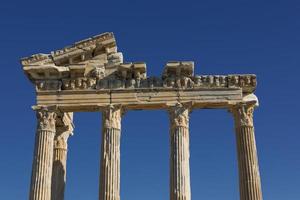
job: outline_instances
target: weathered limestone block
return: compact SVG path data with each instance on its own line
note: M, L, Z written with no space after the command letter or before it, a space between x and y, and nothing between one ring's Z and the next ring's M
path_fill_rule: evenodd
M170 200L191 200L190 176L190 172L189 159L190 155L189 150L189 108L179 104L169 109L170 119L170 141L171 145L170 162Z
M253 123L253 118L254 104L239 104L232 109L235 121L236 133L237 148L238 156L239 176L240 192L240 200L263 200L262 196L261 183L259 169L257 153L256 146Z
M120 148L121 126L121 118L122 112L120 107L115 106L111 106L103 111L102 120L103 131L102 136L101 159L100 183L99 200L120 200Z
M45 107L36 111L37 115L38 122L35 143L35 147L33 163L32 172L30 191L30 195L29 200L51 200L51 184L52 168L53 154L53 150L55 131L55 123L56 113L52 111L47 110Z

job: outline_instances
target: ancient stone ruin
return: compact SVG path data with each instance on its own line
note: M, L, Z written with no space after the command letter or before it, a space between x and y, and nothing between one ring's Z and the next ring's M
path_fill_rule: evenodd
M163 109L169 112L170 122L170 200L191 200L189 155L189 114L192 110L210 108L217 109L224 108L229 110L233 115L235 122L239 172L240 200L262 200L262 195L253 123L253 110L259 103L254 93L256 86L256 76L252 74L206 75L194 75L194 63L190 61L174 61L166 63L161 76L148 77L145 62L124 63L122 53L117 51L116 41L112 33L105 33L78 42L62 49L54 51L49 54L37 54L21 59L24 72L35 87L36 93L36 105L32 107L36 111L37 121L36 137L29 200L63 200L66 181L67 145L68 138L73 132L73 113L78 111L89 112L103 112L102 137L99 200L120 200L120 143L122 115L129 110Z

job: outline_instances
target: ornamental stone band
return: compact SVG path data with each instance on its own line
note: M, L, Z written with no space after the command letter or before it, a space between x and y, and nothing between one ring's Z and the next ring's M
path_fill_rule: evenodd
M146 62L124 62L123 53L118 51L115 38L113 33L104 33L75 43L62 49L54 51L49 54L37 54L21 59L21 64L26 75L33 85L36 93L36 103L33 107L37 116L37 126L29 196L29 200L64 200L64 193L67 186L67 169L68 139L74 132L73 113L80 112L102 112L101 161L100 165L99 200L120 200L120 185L121 181L120 166L121 154L120 150L121 140L121 123L123 112L131 110L148 110L159 109L168 111L170 122L170 200L191 200L192 196L190 178L190 153L189 144L190 140L189 129L189 113L196 109L227 109L232 112L235 123L238 160L240 196L240 200L259 200L263 199L254 130L253 117L254 108L258 106L258 100L254 93L257 85L256 74L200 75L194 75L194 61L171 61L166 64L160 76L147 76Z

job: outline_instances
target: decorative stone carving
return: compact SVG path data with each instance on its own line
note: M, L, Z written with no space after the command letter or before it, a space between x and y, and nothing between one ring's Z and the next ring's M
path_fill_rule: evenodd
M246 104L242 103L237 105L233 108L232 107L232 111L234 115L236 122L237 126L238 126L244 127L243 126L253 127L253 114L255 105L253 104Z
M66 133L59 135L55 136L54 144L54 148L57 149L62 149L67 150L67 141L70 135L70 133Z
M101 160L100 177L99 200L120 200L120 150L121 128L121 118L122 112L120 106L112 105L103 111L102 119L103 123L102 124L103 128L102 135Z
M240 198L242 200L263 200L262 193L261 184L256 146L254 130L253 123L253 114L255 103L240 103L232 108L233 113L235 121L236 137L237 149L239 172Z
M46 108L41 108L36 111L37 120L38 120L37 126L37 130L36 134L34 155L30 190L30 195L29 200L50 200L51 196L51 179L52 173L53 151L53 146L55 131L56 117L56 113Z
M56 113L52 111L50 111L46 108L42 108L36 111L37 115L38 123L37 128L38 126L38 130L48 130L54 132L55 132L55 123Z
M122 112L120 108L120 106L116 105L111 105L103 111L103 121L104 119L103 126L106 128L110 128L121 129L121 120Z
M189 114L190 106L178 104L169 108L170 118L170 143L171 147L170 158L170 200L191 200L190 177L190 171L189 160L190 156L189 149Z
M255 75L228 75L228 87L231 88L239 87L240 88L246 88L244 89L248 90L252 88L256 88L257 84L256 77Z
M27 65L35 63L33 64L35 64L39 63L37 64L46 63L51 63L52 61L48 54L37 54L33 55L29 57L22 58L21 61L22 65Z
M105 77L105 68L104 66L102 67L97 67L93 70L92 70L90 74L91 76L92 77L96 77L97 80L102 79Z
M56 128L56 133L54 138L53 153L53 163L52 172L51 195L51 200L64 200L64 194L66 182L67 164L68 142L68 140L69 136L73 135L73 130L74 126L72 122L73 120L73 113L69 113L59 112L57 113Z
M240 191L242 200L261 200L262 198L253 124L253 115L254 103L258 102L254 93L257 84L255 75L251 74L209 75L194 75L194 63L189 61L173 61L167 63L161 76L153 76L147 77L146 64L142 62L128 63L123 63L123 54L117 51L116 41L112 33L106 33L81 41L50 54L37 54L21 60L25 74L36 85L37 107L54 105L58 110L54 111L44 108L37 110L38 123L30 192L30 200L63 200L66 181L67 140L73 129L71 114L66 112L87 111L93 111L104 108L102 117L103 127L101 158L100 200L120 200L120 153L121 117L123 108L132 110L145 109L164 109L169 106L170 128L170 196L171 200L190 200L189 137L189 114L192 103L194 108L231 108L235 118L240 179ZM51 171L52 173L52 191L51 188Z
M96 87L96 78L77 78L73 79L63 79L63 84L62 88L65 90L80 90L91 89L95 89Z
M189 128L189 109L186 108L187 106L180 104L175 105L177 106L173 106L169 107L170 123L172 127L178 127L178 126L182 127Z
M40 81L36 81L36 90L39 91L44 91L51 90L60 91L62 87L62 82L59 80L38 80Z
M93 89L97 90L128 89L162 89L166 88L171 89L184 89L229 88L242 88L243 92L248 93L252 93L256 87L256 75L200 75L194 76L194 62L188 61L172 61L167 63L161 77L147 77L146 72L146 64L141 62L131 63L123 63L123 57L122 53L118 52L115 39L113 33L104 33L81 41L60 50L55 51L50 54L37 54L30 57L24 58L21 61L24 70L28 77L36 83L36 92L45 91L76 90L89 90Z
M90 73L90 77L74 78L58 80L36 80L36 91L46 91L75 90L79 90L94 89L98 90L117 89L151 89L158 88L156 89L165 88L192 89L203 88L242 88L246 91L252 91L256 86L256 77L253 75L225 76L221 75L209 76L199 76L199 75L192 77L169 77L162 79L158 77L141 78L138 72L136 78L124 78L117 75L107 78L103 78L104 73L103 69L95 70Z

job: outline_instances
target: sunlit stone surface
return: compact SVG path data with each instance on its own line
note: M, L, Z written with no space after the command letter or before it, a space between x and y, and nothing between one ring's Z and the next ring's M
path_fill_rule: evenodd
M62 49L54 51L49 54L37 54L21 59L21 64L26 75L33 84L36 92L36 104L33 109L37 111L37 128L30 191L30 200L63 200L66 185L68 140L73 131L73 112L102 112L102 138L99 193L99 200L120 200L120 152L121 122L122 114L129 110L163 109L169 111L170 123L170 200L191 200L191 195L189 156L189 113L195 109L215 109L224 108L230 110L233 114L235 121L240 184L240 200L262 200L262 195L253 123L253 108L258 105L258 100L254 93L256 86L256 76L252 74L206 75L194 75L194 61L171 61L166 64L160 76L148 77L146 63L142 62L124 62L122 53L118 52L115 38L113 33L104 33L81 41Z

